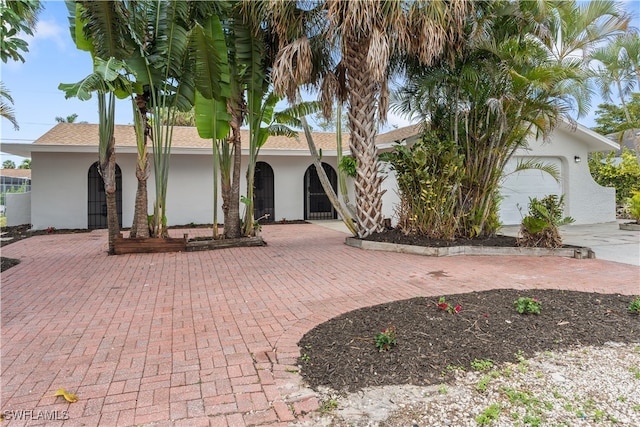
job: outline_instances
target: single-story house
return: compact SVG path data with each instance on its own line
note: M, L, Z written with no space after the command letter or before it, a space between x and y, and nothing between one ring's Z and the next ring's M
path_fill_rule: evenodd
M2 152L32 158L31 222L34 228L106 228L106 206L101 179L97 170L98 125L60 123L31 144L2 144ZM532 139L529 149L518 152L506 172L513 169L518 159L533 158L557 165L562 176L559 182L539 171L529 170L507 175L502 186L501 220L506 224L516 224L521 222L520 206L526 212L529 197L539 197L549 194L565 194L566 213L582 224L615 221L615 189L598 186L592 179L587 164L588 152L613 150L617 148L613 142L581 126L576 129L561 125L554 133L549 144ZM303 134L298 138L270 137L260 152L256 172L255 197L256 217L269 213L272 220L325 219L337 218L319 182ZM212 222L213 192L212 155L211 141L200 138L195 127L175 127L173 138L167 196L167 219L169 225ZM129 227L132 223L137 182L135 175L136 150L133 126L117 125L115 130L117 173L117 196L122 226ZM318 147L322 150L322 162L332 182L337 183L337 153L334 133L316 133L312 134ZM413 125L377 135L376 142L380 150L390 150L398 140L409 144L419 136L419 125ZM394 178L391 173L384 182L383 208L385 217L393 218L394 206L398 200ZM154 199L154 183L152 175L148 182L150 210ZM246 194L246 181L242 172L241 192ZM246 168L247 153L243 149L243 172ZM248 133L243 130L242 141L247 145ZM344 134L343 146L348 148L348 135ZM221 204L218 218L222 221ZM351 199L354 185L350 185Z

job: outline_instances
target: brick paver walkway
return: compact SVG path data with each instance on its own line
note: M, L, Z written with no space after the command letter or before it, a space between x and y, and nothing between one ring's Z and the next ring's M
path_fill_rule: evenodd
M310 224L266 226L262 231L269 246L188 253L106 256L106 232L35 237L4 247L1 255L22 259L22 263L2 274L2 348L1 407L7 419L21 415L32 419L27 425L51 425L50 417L68 418L63 425L170 425L201 426L283 425L318 407L314 393L303 386L294 366L299 353L296 343L307 330L332 317L355 308L416 296L435 296L499 288L556 288L630 294L640 294L640 267L603 261L556 258L504 257L467 257L431 258L402 254L364 251L343 245L344 234ZM71 404L51 395L60 387L78 395L79 402ZM23 425L27 422L13 420L5 425Z

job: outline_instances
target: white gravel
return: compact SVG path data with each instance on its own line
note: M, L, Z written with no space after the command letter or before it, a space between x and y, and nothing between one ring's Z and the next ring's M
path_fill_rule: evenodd
M291 426L405 426L409 427L466 426L486 425L491 426L640 426L640 344L627 344L609 343L602 347L588 347L557 353L546 352L528 360L514 358L514 363L495 367L483 372L458 372L455 383L423 387L411 386L393 386L369 388L355 393L339 396L330 390L322 390L319 396L324 406L309 420Z

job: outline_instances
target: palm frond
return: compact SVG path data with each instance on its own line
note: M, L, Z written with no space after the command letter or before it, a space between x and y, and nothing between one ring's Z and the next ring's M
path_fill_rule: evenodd
M514 169L510 174L513 174L521 171L528 170L538 170L544 172L548 174L558 183L560 179L560 171L557 165L551 163L547 163L536 159L529 159L527 160L519 160Z

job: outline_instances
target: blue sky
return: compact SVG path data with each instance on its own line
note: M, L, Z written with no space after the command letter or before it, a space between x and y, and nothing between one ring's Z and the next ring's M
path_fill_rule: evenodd
M90 123L98 123L96 99L83 102L76 99L65 99L63 92L57 89L60 83L75 83L92 72L90 53L77 50L69 34L66 5L61 1L44 1L45 10L40 15L37 29L33 38L28 38L30 51L25 54L26 63L14 62L0 65L0 79L9 91L13 99L16 118L20 126L20 131L14 131L12 124L3 118L0 123L0 134L2 142L13 143L31 143L54 126L56 116L66 117L72 114L78 114L77 121L86 121ZM120 101L116 109L116 124L129 124L132 120L130 101ZM634 25L640 27L640 1L622 1L625 8L635 16ZM594 112L599 100L593 98L592 103L593 108L589 115L578 120L582 124L590 127L594 125ZM389 125L404 126L409 122L391 114L389 118ZM22 159L2 153L2 161L9 158L19 164Z

